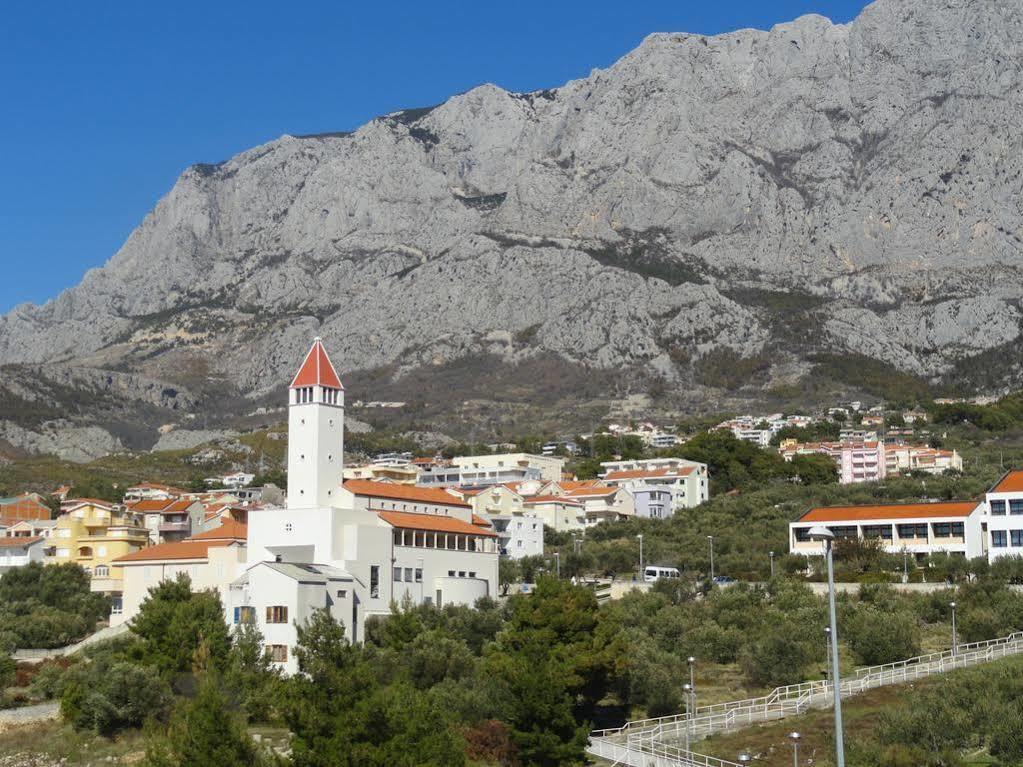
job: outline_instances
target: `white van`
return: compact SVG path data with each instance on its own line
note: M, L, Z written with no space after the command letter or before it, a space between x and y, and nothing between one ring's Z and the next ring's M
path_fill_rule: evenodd
M645 568L644 573L644 582L653 582L661 578L680 578L680 572L677 568L673 567L650 565Z

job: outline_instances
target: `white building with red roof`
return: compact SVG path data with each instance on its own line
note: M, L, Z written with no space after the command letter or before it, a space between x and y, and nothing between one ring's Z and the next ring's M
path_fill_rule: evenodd
M626 488L634 495L635 515L646 518L665 518L673 515L675 511L696 506L709 499L709 478L706 464L679 458L659 458L642 460L607 462L601 464L605 471L603 482L610 486Z
M1023 470L1010 470L1004 474L986 494L984 504L986 514L985 519L985 541L990 561L1007 556L1023 556Z
M940 552L960 554L968 558L981 556L987 552L984 530L984 502L964 501L874 504L812 508L789 525L789 551L794 554L819 555L824 554L824 543L810 538L809 530L818 525L828 528L837 539L879 540L884 550L890 553L906 553L917 558Z
M302 625L316 608L327 608L344 626L352 641L363 641L367 618L389 615L391 606L402 602L473 605L479 598L496 596L498 583L498 540L489 523L473 514L471 504L445 490L358 479L343 482L344 389L320 339L315 340L289 387L288 490L286 508L254 508L248 514L248 568L229 588L229 617L253 622L266 639L268 651L285 672L294 672L295 624Z
M41 536L14 536L0 535L0 575L8 570L26 565L32 562L44 562L45 557L44 546L46 539Z
M245 525L229 520L219 527L183 540L149 546L111 561L111 566L121 570L123 586L120 612L111 615L111 626L128 621L137 614L150 589L164 580L172 580L181 575L189 577L193 591L214 590L220 595L223 603L229 605L229 585L245 571L247 531ZM228 621L232 616L232 611L228 608Z

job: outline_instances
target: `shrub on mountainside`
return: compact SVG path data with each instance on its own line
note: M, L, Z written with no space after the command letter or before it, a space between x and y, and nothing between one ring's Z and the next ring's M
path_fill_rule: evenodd
M155 668L109 658L98 658L89 663L80 664L69 671L64 682L60 705L61 716L77 730L89 730L108 737L123 729L141 727L147 720L163 718L169 711L172 699L170 688Z

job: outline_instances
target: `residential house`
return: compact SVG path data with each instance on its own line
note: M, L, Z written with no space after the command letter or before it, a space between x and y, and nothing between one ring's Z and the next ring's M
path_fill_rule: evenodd
M111 625L129 621L136 615L149 590L164 580L172 580L181 575L188 576L193 592L212 589L219 593L224 604L228 603L230 585L245 571L247 530L245 526L229 520L218 528L197 535L186 540L154 545L112 560L112 569L120 573L123 586L121 602L111 616Z
M29 537L19 536L0 536L0 576L8 570L26 565L32 562L43 562L45 539L38 536Z
M548 456L523 453L504 453L493 455L463 456L452 458L450 466L422 472L418 483L425 486L484 486L532 480L553 481L561 479L565 460L556 456Z
M128 510L138 516L149 533L150 540L152 544L175 542L186 539L202 528L205 517L205 508L201 500L183 497L178 498L138 500L127 505Z
M637 468L610 470L605 473L603 480L609 486L625 488L634 494L645 488L653 488L670 491L671 501L668 517L676 510L695 507L709 498L709 479L707 465L681 459L670 459L676 462L672 465L665 465L663 461L651 466L643 465ZM643 490L645 505L652 499L650 489Z
M6 535L13 537L31 538L29 537L49 538L58 521L54 519L34 519L32 520L24 520L11 524L6 530Z
M143 548L149 544L149 533L135 514L118 505L95 500L83 500L60 516L50 536L46 541L46 562L54 564L73 562L83 567L91 576L91 590L112 595L115 608L119 608L122 590L121 571L109 567L113 560Z
M26 493L21 495L9 497L0 497L0 523L8 525L25 520L47 520L51 518L51 511L40 494L34 493Z
M634 516L635 512L634 502L630 493L623 488L604 485L579 488L565 492L561 497L580 502L583 506L583 516L587 527L606 521L616 521Z
M450 489L449 492L471 504L474 515L486 520L497 534L500 555L515 558L544 554L544 521L524 508L524 498L506 485L494 485L485 488Z
M586 519L584 505L582 501L560 495L540 495L523 497L523 505L525 510L541 520L544 525L557 532L583 530L586 526Z
M954 450L946 450L928 447L899 444L894 445L886 444L885 449L886 471L888 475L918 471L939 475L949 470L961 471L963 464L961 456Z
M824 552L824 543L810 539L809 530L818 525L826 527L839 539L848 538L880 540L885 551L892 553L904 552L919 559L938 552L961 554L969 558L983 555L987 549L983 532L984 503L975 501L953 501L825 507L812 508L789 526L789 551L794 554L819 555Z
M156 483L143 483L125 489L124 500L127 503L143 500L168 500L177 498L188 495L188 491L172 486Z
M782 440L779 452L786 461L790 461L797 455L821 454L829 457L836 463L840 484L846 484L884 480L886 473L885 445L882 441L798 443L794 440Z

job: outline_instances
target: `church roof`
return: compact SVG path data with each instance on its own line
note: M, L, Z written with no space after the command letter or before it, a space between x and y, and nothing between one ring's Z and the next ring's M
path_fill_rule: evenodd
M340 379L325 350L320 338L316 338L291 384L291 388L314 386L320 386L337 389L343 389Z

